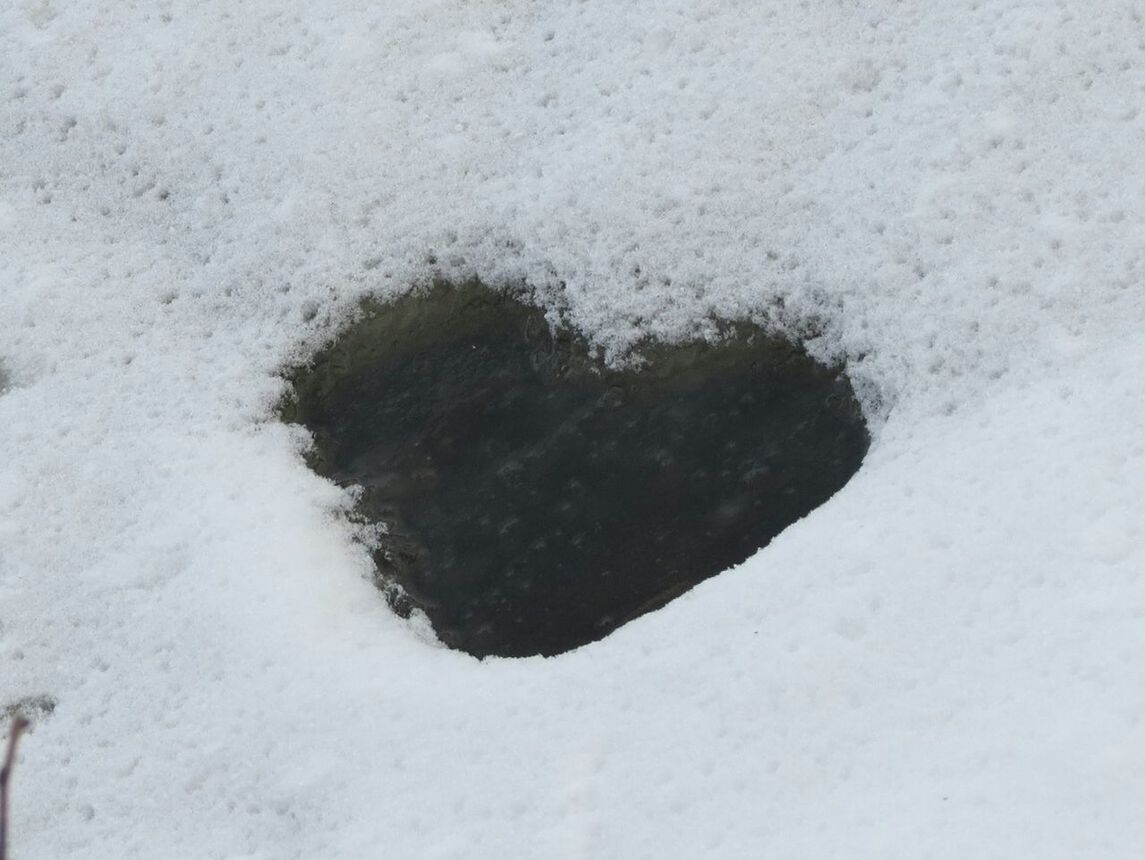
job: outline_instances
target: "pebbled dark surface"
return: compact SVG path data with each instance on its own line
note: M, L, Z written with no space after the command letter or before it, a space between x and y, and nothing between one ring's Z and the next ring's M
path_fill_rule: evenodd
M844 375L812 363L798 348L742 329L724 345L655 346L646 371L604 371L591 361L582 342L566 334L552 337L539 312L481 287L442 289L375 310L294 377L297 400L284 411L316 433L315 469L345 484L363 485L362 513L390 530L376 556L381 584L400 584L394 604L423 608L444 643L478 656L553 655L592 641L748 557L843 486L860 465L870 440Z

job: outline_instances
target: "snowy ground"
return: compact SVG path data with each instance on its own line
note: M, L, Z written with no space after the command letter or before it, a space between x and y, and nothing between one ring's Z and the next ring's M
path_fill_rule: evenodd
M1145 850L1145 9L1137 0L741 0L403 0L399 2L10 0L0 4L0 527L0 704L47 693L59 703L26 740L15 780L16 858L1137 857ZM327 336L363 293L393 294L437 274L527 282L616 355L643 332L681 337L715 316L754 316L815 338L818 354L848 358L870 416L875 441L863 469L840 494L748 562L598 643L555 659L473 661L392 616L365 578L369 562L340 518L347 496L304 469L299 435L271 420L281 367Z

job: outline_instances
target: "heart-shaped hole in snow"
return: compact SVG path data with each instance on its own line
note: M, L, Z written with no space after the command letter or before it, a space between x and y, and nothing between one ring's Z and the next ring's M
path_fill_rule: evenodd
M557 654L595 640L747 558L839 490L860 466L870 438L843 371L816 364L800 347L741 325L722 341L650 346L641 370L605 368L575 334L550 331L542 312L503 292L472 285L437 288L373 308L292 376L294 396L282 412L314 433L311 467L342 484L362 486L360 512L384 531L375 554L379 582L398 611L422 608L445 644L480 657Z

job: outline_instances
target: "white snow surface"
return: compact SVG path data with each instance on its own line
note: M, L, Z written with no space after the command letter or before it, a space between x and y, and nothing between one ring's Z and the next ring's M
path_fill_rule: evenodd
M1142 857L1145 846L1145 3L1128 0L712 0L390 0L6 0L0 21L0 706L42 694L59 703L25 740L13 779L14 858ZM367 579L370 561L344 518L351 498L304 467L305 435L274 420L282 370L332 335L366 293L392 297L432 277L471 277L534 288L539 301L618 357L642 334L672 339L704 332L712 319L750 317L805 338L818 356L847 360L871 421L873 447L848 487L748 561L601 641L555 659L473 660L391 614Z

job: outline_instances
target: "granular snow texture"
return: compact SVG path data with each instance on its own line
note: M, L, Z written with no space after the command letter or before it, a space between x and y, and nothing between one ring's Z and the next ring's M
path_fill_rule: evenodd
M19 859L78 857L1134 857L1145 851L1145 518L1145 25L1145 3L1067 0L690 2L682 0L411 0L396 2L11 0L0 7L0 711L19 701L53 701L23 744L14 784L12 847ZM641 337L679 338L709 331L715 318L748 318L805 340L818 357L847 361L875 436L863 468L842 492L747 562L597 643L554 659L474 661L392 614L368 581L369 557L345 515L353 497L305 469L304 435L273 420L283 369L329 339L364 295L395 296L433 277L530 285L547 308L619 359Z

